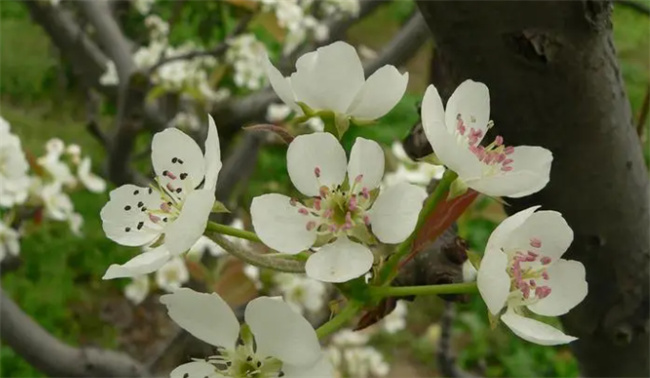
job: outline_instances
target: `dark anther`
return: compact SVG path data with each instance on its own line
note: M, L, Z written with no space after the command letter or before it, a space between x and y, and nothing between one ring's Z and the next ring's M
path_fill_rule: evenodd
M181 173L180 175L180 179L183 180L189 175L186 173Z
M172 202L170 201L168 202L167 203L168 206L172 206Z
M141 230L144 224L144 222L142 221L138 223L137 228L139 230Z
M168 175L168 171L166 170L165 169L162 173L163 176L167 176Z
M126 227L125 230L126 232L130 232L131 228L130 227Z
M183 164L183 161L180 159L178 159L178 163L181 164Z
M233 364L232 363L231 361L227 361L226 364L227 367L229 367Z
M262 366L262 362L260 361L258 361L256 365L257 365L258 369L259 368Z
M139 208L143 206L144 205L142 201L139 201L137 205Z
M147 209L144 205L141 209L142 212L145 212Z
M152 194L153 191L152 188L149 188L148 191L149 194Z
M279 378L284 377L285 373L281 371L280 371L278 375Z
M247 359L248 362L252 361L252 357L250 356L248 356Z
M129 205L125 206L124 209L125 211L129 211L131 208L131 206Z
M140 194L139 193L139 190L135 190L133 194L136 195Z
M176 163L178 160L179 159L175 157L174 156L171 160L172 163Z
M181 193L182 189L180 188L178 188L174 191L176 191L176 193Z
M167 222L168 220L169 219L165 217L164 219L163 217L163 222Z
M183 378L189 378L189 373L185 373L183 376Z

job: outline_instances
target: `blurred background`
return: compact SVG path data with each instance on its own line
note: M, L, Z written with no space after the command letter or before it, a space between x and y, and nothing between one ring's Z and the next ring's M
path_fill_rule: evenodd
M177 329L167 319L156 298L175 285L198 279L226 295L234 307L261 293L277 293L295 297L296 305L312 319L319 319L329 303L331 289L255 271L229 259L209 245L196 246L198 256L209 251L214 260L203 265L197 255L170 269L169 277L150 277L145 284L125 280L101 281L109 264L124 262L139 251L117 245L104 236L98 214L108 198L108 191L120 184L149 174L151 134L167 126L175 126L201 138L206 112L214 114L221 138L225 170L231 175L217 193L234 213L222 221L250 229L247 210L253 197L271 191L292 192L285 166L285 145L277 138L241 130L242 126L260 123L282 124L288 114L270 94L259 58L265 51L286 71L291 73L295 57L333 39L344 39L355 46L366 65L373 63L408 25L418 29L410 35L419 43L395 61L387 61L410 73L409 88L401 102L375 126L348 134L343 142L349 147L355 136L368 136L385 145L390 169L417 181L435 172L425 172L407 159L396 142L405 138L419 119L417 104L429 82L433 45L412 1L304 1L292 8L273 1L228 0L220 1L112 1L107 7L125 37L138 73L130 83L132 109L118 102L120 67L111 66L111 53L90 15L92 11L72 1L0 1L0 114L11 126L11 132L19 137L33 175L43 175L39 157L47 156L56 137L67 147L78 144L82 156L91 158L93 171L108 183L105 192L81 185L69 193L75 211L84 219L78 233L73 232L70 219L60 221L42 214L42 202L13 211L11 217L19 215L20 253L3 261L2 290L27 314L54 336L73 346L93 346L124 351L160 374L192 355L189 341L185 350L172 350L169 344L180 343ZM350 359L339 365L341 377L439 377L451 365L476 376L578 376L577 364L568 347L539 347L521 340L502 327L491 331L483 302L477 296L452 308L435 296L404 303L387 319L359 337L340 334L329 343L335 360ZM615 2L613 18L614 42L635 120L647 105L650 80L650 17L635 7ZM459 233L475 252L482 250L492 229L506 216L500 204L483 197L459 220ZM44 376L3 343L0 352L0 376L25 377ZM135 131L127 163L108 161L119 149L108 141L125 122ZM98 60L82 62L86 38L102 47ZM64 51L56 47L62 29L70 33L71 49ZM298 133L319 125L291 126ZM5 223L11 210L0 210ZM138 173L123 173L128 165ZM70 162L73 172L79 163Z

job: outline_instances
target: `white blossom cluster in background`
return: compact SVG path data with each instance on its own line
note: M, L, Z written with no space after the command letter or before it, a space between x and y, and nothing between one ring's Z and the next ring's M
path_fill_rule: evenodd
M395 159L396 167L393 171L385 173L383 181L383 185L390 186L405 181L410 183L424 186L428 185L432 178L440 180L444 173L444 166L415 162L409 158L404 149L402 143L395 141L391 147L391 153Z
M286 30L287 33L285 37L283 49L283 54L289 54L295 50L298 46L308 38L312 37L317 41L325 41L329 36L329 28L325 20L350 16L357 16L359 12L359 0L325 0L316 2L313 0L262 0L264 10L275 13L279 26ZM312 14L311 9L315 7L317 11Z
M264 44L257 40L253 34L243 34L228 41L229 48L226 53L225 61L233 67L234 73L233 79L236 86L240 88L245 88L251 90L256 90L262 88L266 83L266 77L264 67L262 63L263 59L266 55L266 49Z
M80 147L74 144L67 145L60 139L51 139L45 144L46 153L42 156L35 158L31 167L23 149L19 138L11 132L11 125L0 116L0 261L9 254L18 255L20 248L19 242L20 230L12 229L12 224L20 224L20 208L35 212L34 218L42 213L45 218L68 223L72 232L80 236L83 219L80 214L76 213L68 192L81 188L97 193L105 192L106 186L105 181L91 172L91 159L87 156L83 156Z

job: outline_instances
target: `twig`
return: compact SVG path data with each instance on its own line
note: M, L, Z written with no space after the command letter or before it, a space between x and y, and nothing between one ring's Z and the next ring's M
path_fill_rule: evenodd
M639 114L637 125L637 134L642 142L643 130L645 125L648 118L648 114L650 109L650 85L647 85L646 91L642 105ZM646 137L650 138L650 134Z
M650 8L647 4L640 1L630 0L616 0L616 3L618 3L629 8L634 10L640 13L650 16Z
M445 302L443 314L440 320L441 333L436 354L436 358L440 372L444 377L457 378L478 378L462 369L456 364L456 358L451 350L453 323L456 315L454 302Z
M96 348L77 348L64 343L53 336L22 311L0 288L0 319L0 335L3 341L35 368L47 375L55 377L140 377L149 375L142 365L125 354L113 351Z
M86 104L87 122L86 127L90 134L94 136L102 146L106 149L109 145L109 139L101 129L99 125L98 116L98 109L100 100L95 92L93 92L91 88L87 88L85 92L86 94Z

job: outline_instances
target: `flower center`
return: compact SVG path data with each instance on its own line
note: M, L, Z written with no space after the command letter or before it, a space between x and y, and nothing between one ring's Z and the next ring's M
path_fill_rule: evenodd
M262 358L254 353L251 346L243 345L239 345L233 350L228 350L224 348L218 348L220 355L211 356L206 361L213 364L219 373L225 377L240 378L279 378L284 376L284 372L282 372L282 362L276 358L270 357L266 357Z
M514 147L504 145L504 140L502 136L498 135L493 142L487 146L483 146L479 144L483 136L483 131L472 127L468 127L459 113L457 116L456 134L460 142L466 143L472 153L476 156L478 160L484 164L483 176L492 176L500 172L507 172L513 170L512 164L514 160L511 155L514 151ZM487 128L493 127L491 121Z
M374 200L370 194L370 190L361 184L364 175L358 175L348 190L339 185L329 187L324 185L320 187L319 196L303 204L294 199L291 200L291 205L297 208L298 213L305 216L305 227L309 230L316 229L319 235L331 235L336 236L349 233L354 227L361 227L368 228L370 221L367 211L371 206ZM317 179L320 177L320 168L316 167L313 172Z
M510 262L507 271L511 278L510 299L521 301L524 305L530 305L548 296L551 292L551 288L542 282L549 280L547 268L551 261L551 257L540 255L539 250L542 244L542 240L535 238L530 238L530 249L525 251L518 250L511 254Z

